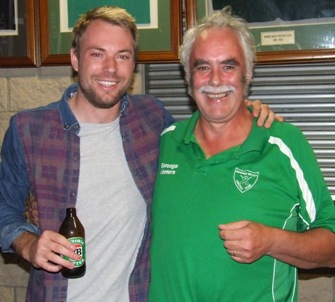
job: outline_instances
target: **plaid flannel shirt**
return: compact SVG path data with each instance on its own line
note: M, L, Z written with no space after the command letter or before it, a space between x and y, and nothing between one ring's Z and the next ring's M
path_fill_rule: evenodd
M23 232L28 231L38 233L44 230L58 230L67 207L75 206L78 187L80 163L80 139L78 135L80 125L71 111L67 101L77 90L77 83L67 88L61 100L43 107L23 111L12 117L3 143L0 170L0 244L3 252L12 252L11 247L13 240ZM161 102L152 96L142 95L131 95L125 94L121 101L120 129L126 158L135 182L147 205L147 222L144 235L134 268L129 281L129 293L131 302L146 302L150 271L149 263L150 223L152 194L156 175L159 150L159 138L162 131L173 122L173 118L164 108ZM26 301L34 302L39 301L66 301L67 287L67 279L63 278L60 273L54 274L32 268L29 280ZM40 228L26 222L22 214L25 210L25 201L30 192L38 200L39 218Z

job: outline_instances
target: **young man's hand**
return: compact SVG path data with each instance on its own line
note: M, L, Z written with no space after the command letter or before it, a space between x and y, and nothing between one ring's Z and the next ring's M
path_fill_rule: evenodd
M271 110L267 104L262 104L262 102L258 100L250 101L252 100L245 100L246 105L252 107L252 111L254 118L258 118L257 123L258 126L263 126L266 128L270 128L271 125L275 119L279 121L280 122L281 122L285 119L281 116L278 116Z

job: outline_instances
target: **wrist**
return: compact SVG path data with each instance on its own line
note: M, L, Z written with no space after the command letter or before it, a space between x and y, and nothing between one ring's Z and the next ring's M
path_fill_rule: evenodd
M29 254L30 256L29 250L30 252L31 247L38 238L36 234L26 231L28 232L24 232L16 238L12 244L12 247L15 252L20 256L26 260L30 262L31 262L30 258Z

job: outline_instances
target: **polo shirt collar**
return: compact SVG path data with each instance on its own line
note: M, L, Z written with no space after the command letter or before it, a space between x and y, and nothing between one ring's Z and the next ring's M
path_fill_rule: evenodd
M260 156L270 136L269 130L264 127L259 127L257 124L257 119L254 119L251 131L246 139L237 149L233 147L235 155L239 157L244 156L248 159L255 158L255 156ZM186 126L184 131L174 131L173 136L179 142L184 144L197 143L194 134L194 129L200 115L199 111L196 111L187 122Z

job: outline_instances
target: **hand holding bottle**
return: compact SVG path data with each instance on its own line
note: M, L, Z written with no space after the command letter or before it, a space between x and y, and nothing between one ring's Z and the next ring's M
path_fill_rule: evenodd
M28 232L23 233L14 241L13 246L14 250L25 259L29 261L34 267L43 269L49 272L59 272L63 266L69 269L75 268L74 267L73 263L62 258L60 255L64 255L72 259L79 259L79 256L75 252L75 246L72 244L63 236L53 231L47 230L38 236L35 234Z

